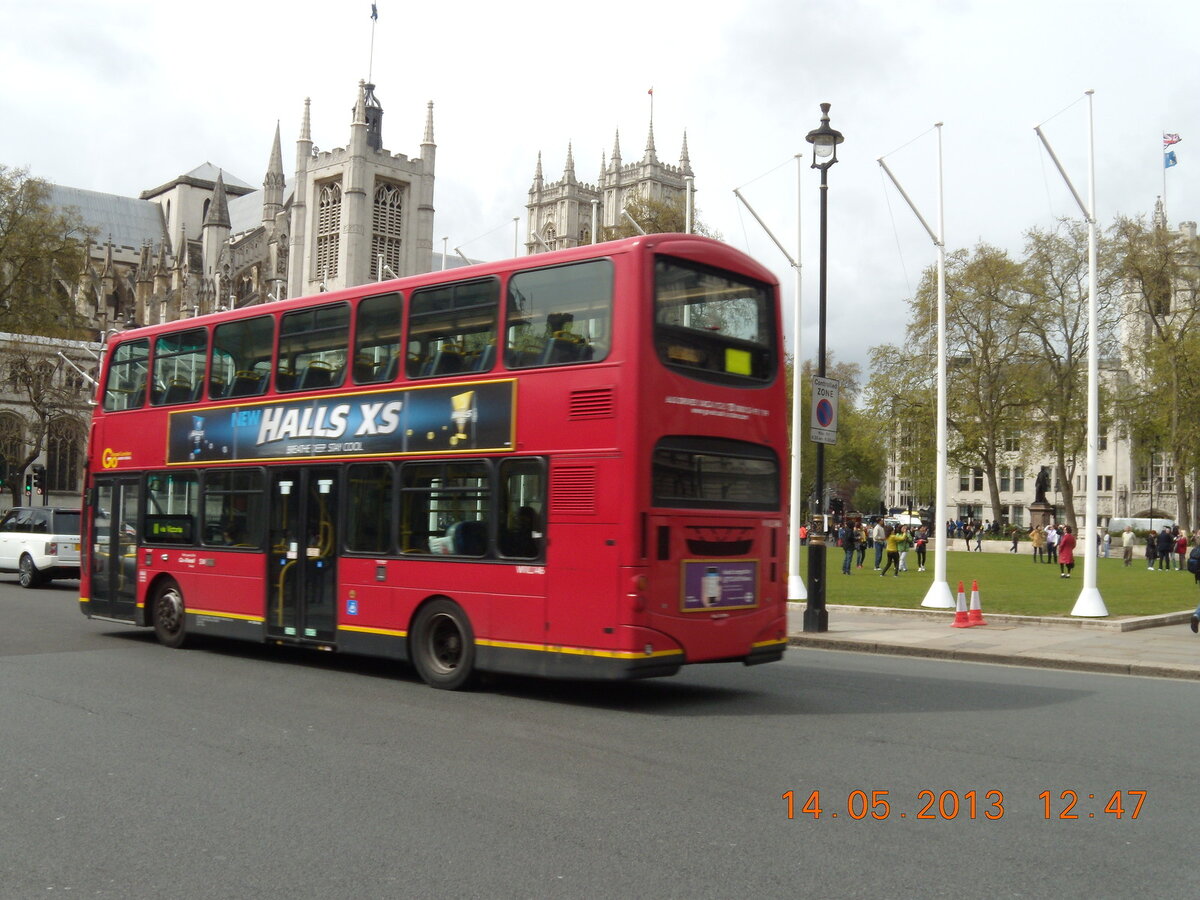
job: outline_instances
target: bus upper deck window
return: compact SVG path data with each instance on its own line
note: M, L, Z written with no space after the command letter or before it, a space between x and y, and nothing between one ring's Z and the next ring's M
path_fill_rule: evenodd
M145 402L148 373L149 342L145 339L124 342L117 346L112 352L104 394L103 408L106 412L140 408Z
M666 365L699 379L726 383L767 382L773 379L776 371L778 337L775 331L775 298L771 286L685 261L662 257L655 263L655 344L659 358Z
M506 365L510 368L568 365L603 360L611 349L613 294L613 275L611 262L605 258L576 264L519 272L510 279L508 290Z

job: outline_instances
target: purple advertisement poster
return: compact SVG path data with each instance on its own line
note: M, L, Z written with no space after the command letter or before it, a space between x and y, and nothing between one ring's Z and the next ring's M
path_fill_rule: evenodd
M684 560L683 567L681 609L685 611L700 611L714 609L750 608L757 605L758 561L744 559L730 560L711 560Z

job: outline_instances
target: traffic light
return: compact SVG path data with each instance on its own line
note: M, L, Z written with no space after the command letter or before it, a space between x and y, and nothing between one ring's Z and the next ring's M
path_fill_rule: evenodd
M25 473L24 478L24 490L27 502L32 497L33 483L33 475L29 473Z
M33 465L33 484L34 492L40 496L44 495L45 489L45 466L40 464Z

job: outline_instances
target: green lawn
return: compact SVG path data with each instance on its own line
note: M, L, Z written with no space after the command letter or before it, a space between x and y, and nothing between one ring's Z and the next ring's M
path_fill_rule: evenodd
M972 581L978 581L982 610L986 612L1041 616L1069 616L1083 586L1083 559L1079 555L1071 579L1060 578L1058 566L1034 562L1029 544L1021 544L1019 554L948 551L946 576L953 596L961 579L969 604ZM1132 566L1126 569L1119 558L1098 559L1097 587L1110 616L1142 616L1196 609L1200 593L1193 576L1185 571L1147 571L1145 557L1136 554ZM934 554L928 553L926 573L917 572L914 551L907 554L908 571L895 577L890 573L883 578L873 571L873 551L869 549L862 569L853 568L849 578L841 573L843 551L835 546L827 549L826 604L918 608L933 580ZM807 585L808 547L801 548L801 568Z

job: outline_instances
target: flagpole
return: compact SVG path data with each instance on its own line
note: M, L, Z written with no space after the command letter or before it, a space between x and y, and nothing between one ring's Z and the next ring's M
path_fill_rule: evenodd
M375 31L375 27L378 19L376 4L372 3L370 8L372 8L371 17L372 22L369 55L368 76L367 81L368 85L372 83L373 63L373 54Z

